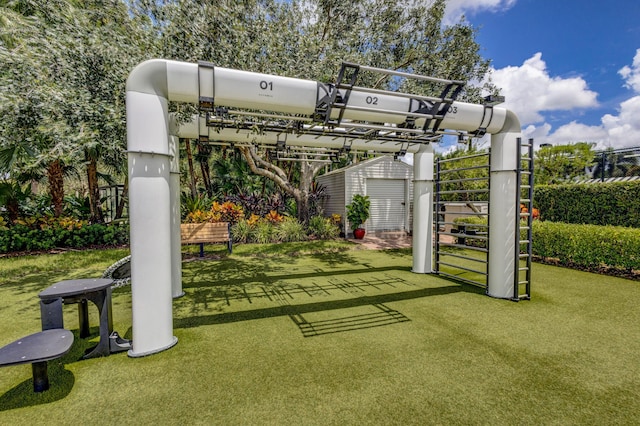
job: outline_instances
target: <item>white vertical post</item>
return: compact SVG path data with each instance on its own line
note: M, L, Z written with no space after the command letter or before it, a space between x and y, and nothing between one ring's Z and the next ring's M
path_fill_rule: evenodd
M171 135L169 139L169 151L171 156L170 167L170 202L171 208L170 212L171 234L171 255L172 275L171 279L172 285L172 297L177 298L184 295L181 278L182 273L181 268L182 259L181 256L181 241L180 224L181 220L180 203L180 180L179 157L179 137Z
M167 114L166 82L166 65L159 61L140 64L131 74L127 84L126 102L127 106L127 134L129 181L129 205L132 293L132 322L133 334L132 349L127 353L132 357L139 357L159 352L174 346L178 340L173 335L172 297L171 281L172 277L171 242L171 206L170 161L168 138L169 130ZM151 80L154 84L139 84Z
M422 145L419 150L414 156L414 171L413 236L412 244L413 248L413 263L412 272L417 273L432 273L433 269L433 197L434 175L434 148L430 145Z
M519 245L515 240L519 217L519 208L516 204L517 178L517 162L519 145L518 140L521 131L518 119L512 112L508 111L505 125L500 133L492 135L491 142L489 235L490 246L488 272L488 295L497 298L512 298L514 293L515 255Z

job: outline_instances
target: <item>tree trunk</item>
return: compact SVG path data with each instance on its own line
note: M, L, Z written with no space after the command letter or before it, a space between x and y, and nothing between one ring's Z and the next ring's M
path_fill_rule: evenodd
M116 214L115 219L119 219L123 217L124 208L127 202L128 196L128 179L125 179L122 193L116 210Z
M197 156L197 160L199 161L204 184L207 194L210 198L213 197L213 193L211 184L210 173L209 160L211 153L211 146L205 144L200 142L197 142L198 151Z
M185 144L188 163L189 189L190 188L191 195L194 199L197 195L196 186L196 179L193 162L193 157L191 147L191 139L180 139L179 142L184 142Z
M63 166L60 160L55 160L48 165L47 170L47 175L49 183L49 190L54 210L54 217L62 217L64 201L64 181Z
M299 196L294 196L297 206L297 214L299 222L305 225L309 224L310 217L309 194L304 192L300 191Z
M298 220L303 224L307 225L310 219L309 202L309 196L314 177L321 169L324 163L316 163L315 165L309 161L301 162L301 173L299 186L295 187L288 177L287 173L281 168L265 160L257 154L255 147L239 147L249 166L251 171L256 174L269 178L273 181L288 194L292 196L296 201L298 213Z
M87 178L90 209L90 223L103 223L104 219L101 204L98 181L97 164L96 159L89 156L87 152L85 152L85 159L87 163Z

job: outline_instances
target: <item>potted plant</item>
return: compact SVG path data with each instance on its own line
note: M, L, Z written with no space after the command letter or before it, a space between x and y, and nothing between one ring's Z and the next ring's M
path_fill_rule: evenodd
M346 206L347 210L347 218L356 239L361 239L365 236L365 231L361 226L369 217L369 213L370 203L369 196L364 196L359 194L355 194L351 203Z

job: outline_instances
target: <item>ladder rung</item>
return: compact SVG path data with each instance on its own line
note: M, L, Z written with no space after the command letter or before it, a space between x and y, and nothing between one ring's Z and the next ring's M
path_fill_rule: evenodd
M523 267L525 268L519 268L519 271L527 271L530 269L527 267Z
M532 200L528 199L521 199L520 202L523 203L528 203Z
M524 259L522 258L527 258L530 256L527 254L521 254L520 253L519 258Z
M527 244L531 241L527 240L522 240L518 242L521 244Z
M522 230L526 230L524 231L531 229L527 226L522 226L519 228L522 232Z
M532 187L529 185L521 185L520 188L523 189L527 189Z
M532 145L533 144L523 143L522 142L521 147L531 147Z

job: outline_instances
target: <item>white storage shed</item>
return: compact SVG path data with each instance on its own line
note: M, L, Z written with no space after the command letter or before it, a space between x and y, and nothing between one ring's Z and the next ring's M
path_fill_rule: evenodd
M327 195L322 204L325 215L337 214L341 215L347 233L352 232L346 218L346 205L351 202L355 194L368 195L371 203L369 219L365 222L364 227L370 233L378 231L411 231L411 208L413 188L413 167L399 160L395 160L392 156L386 155L361 162L317 177L317 182L326 188Z

